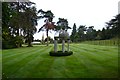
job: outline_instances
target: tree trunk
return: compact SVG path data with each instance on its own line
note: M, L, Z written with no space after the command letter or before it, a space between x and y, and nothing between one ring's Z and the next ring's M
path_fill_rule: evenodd
M47 47L49 45L48 40L49 42L48 33L48 28L46 33L47 35Z
M17 25L17 36L21 36L19 34L19 26L20 28L19 21L19 2L17 2L17 14L18 18ZM22 44L19 42L18 43L18 47L21 47Z
M32 43L31 45L32 39L30 33L28 36L28 47L32 47Z
M17 14L18 18L19 18L19 2L17 2ZM18 19L17 24L18 22L17 27L17 36L19 36L19 19Z
M31 40L28 40L28 47L32 47Z

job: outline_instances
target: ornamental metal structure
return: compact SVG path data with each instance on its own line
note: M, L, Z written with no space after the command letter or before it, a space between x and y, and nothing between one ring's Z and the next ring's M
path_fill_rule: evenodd
M71 52L69 48L70 40L69 33L68 35L67 31L61 29L59 33L59 36L55 36L54 39L54 51L49 53L51 54L49 55L56 56L65 56L73 54L72 50ZM58 51L57 48L57 43L58 39L61 39L62 41L62 51ZM65 41L67 41L67 50L65 50Z
M69 33L68 35L67 31L63 30L60 30L59 35L58 37L54 37L54 52L57 52L57 41L58 39L62 39L62 51L64 54L65 50L65 40L67 40L68 45L67 46L67 50L69 53L69 42L70 44Z

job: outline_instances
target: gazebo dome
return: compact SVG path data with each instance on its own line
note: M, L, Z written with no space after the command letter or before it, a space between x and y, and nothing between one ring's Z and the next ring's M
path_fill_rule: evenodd
M59 35L60 38L67 39L69 38L69 36L68 32L64 30L60 30Z

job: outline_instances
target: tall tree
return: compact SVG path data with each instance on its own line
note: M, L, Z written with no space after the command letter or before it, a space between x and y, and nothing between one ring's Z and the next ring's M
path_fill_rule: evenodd
M76 35L77 33L76 28L76 24L74 22L72 33L70 37L73 42L77 41L76 40Z
M95 35L96 29L95 31L94 26L89 26L86 33L88 41L89 40L94 40L96 36Z
M86 27L84 25L80 25L77 32L78 40L78 41L82 41L85 40L85 35Z
M31 7L31 8L26 9L26 11L23 13L24 14L23 16L25 17L24 19L25 22L24 22L24 26L27 26L23 28L23 33L24 33L24 35L26 35L26 39L28 43L28 47L31 47L32 45L31 44L32 41L33 41L33 35L34 35L34 33L37 31L36 26L37 25L37 11L35 7ZM27 15L27 16L26 15ZM25 16L26 16L26 17Z
M62 29L63 30L67 31L67 30L72 28L68 26L68 22L67 19L61 18L60 17L57 23L57 26L55 27L55 31L58 31Z
M96 35L95 39L97 40L101 40L102 39L101 34L102 34L101 30L97 30L99 31L96 31Z
M23 34L19 32L23 32L24 35L23 35L26 39L28 43L28 46L33 46L31 44L33 37L34 32L35 34L36 28L35 26L37 25L37 11L35 7L33 2L14 2L16 3L11 3L12 9L13 10L15 10L15 16L12 16L12 23L11 21L12 24L10 25L14 26L14 27L13 31L17 33L15 33L16 36L20 36ZM18 43L19 45L19 42Z
M53 29L51 30L53 30L55 25L54 26L54 22L52 22L53 18L54 18L54 14L49 10L47 11L43 11L42 9L37 12L40 13L40 16L37 18L41 18L39 19L44 18L45 18L45 22L44 20L45 24L39 29L38 33L39 32L43 29L47 30L46 31L47 39L47 47L49 45L48 42L49 41L48 34L49 30Z
M119 34L120 30L120 14L118 14L116 18L117 18L117 31L118 29L117 33L119 38L120 38L120 32Z
M67 32L68 29L70 29L72 28L68 26L68 22L67 19L62 18L58 18L58 19L57 23L54 29L55 31L59 32L59 33L63 31L66 32ZM62 41L60 38L60 43Z
M120 30L119 23L120 25L119 19L120 21L120 14L119 14L115 16L113 20L112 18L109 22L106 22L107 26L106 26L109 30L110 35L111 33L111 38L119 36L118 35Z
M35 28L34 29L30 27L32 27L35 26L37 22L37 17L35 11L35 7L33 7L33 4L35 3L29 2L6 2L8 3L3 3L1 4L5 7L2 7L3 14L2 18L3 32L2 30L3 36L3 41L4 39L3 44L5 40L5 45L9 45L9 42L11 46L16 45L14 46L19 47L21 42L22 42L22 38L21 36L23 36L27 34L26 32L27 32L27 29L32 29L30 30L34 32L34 30ZM11 38L9 37L5 37L5 35L7 36L11 36ZM23 35L22 33L26 33L26 34ZM20 34L20 32L22 32L21 35ZM10 39L7 39L8 38Z
M12 10L11 3L12 2L3 2L2 5L2 45L3 47L1 48L12 48L17 47L16 43L18 40L14 34L11 32L14 31L15 28L12 28L15 26L11 26L11 22L12 24L11 19L14 15L15 17L15 10Z

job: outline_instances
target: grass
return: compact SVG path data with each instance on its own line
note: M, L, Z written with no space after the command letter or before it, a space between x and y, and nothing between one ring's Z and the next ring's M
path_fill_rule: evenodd
M118 77L118 48L115 46L104 46L85 44L70 44L70 49L73 51L73 55L69 56L57 57L49 56L49 53L52 49L53 51L53 45L51 45L47 47L43 45L37 45L33 47L27 48L29 47L24 47L16 49L11 49L3 50L2 53L2 58L3 66L2 64L4 76L10 78L114 78ZM61 48L60 44L58 47L59 51Z
M89 41L81 42L87 44L100 45L105 45L114 46L118 46L118 43L120 43L120 40L118 39L113 39L109 40L101 40Z

